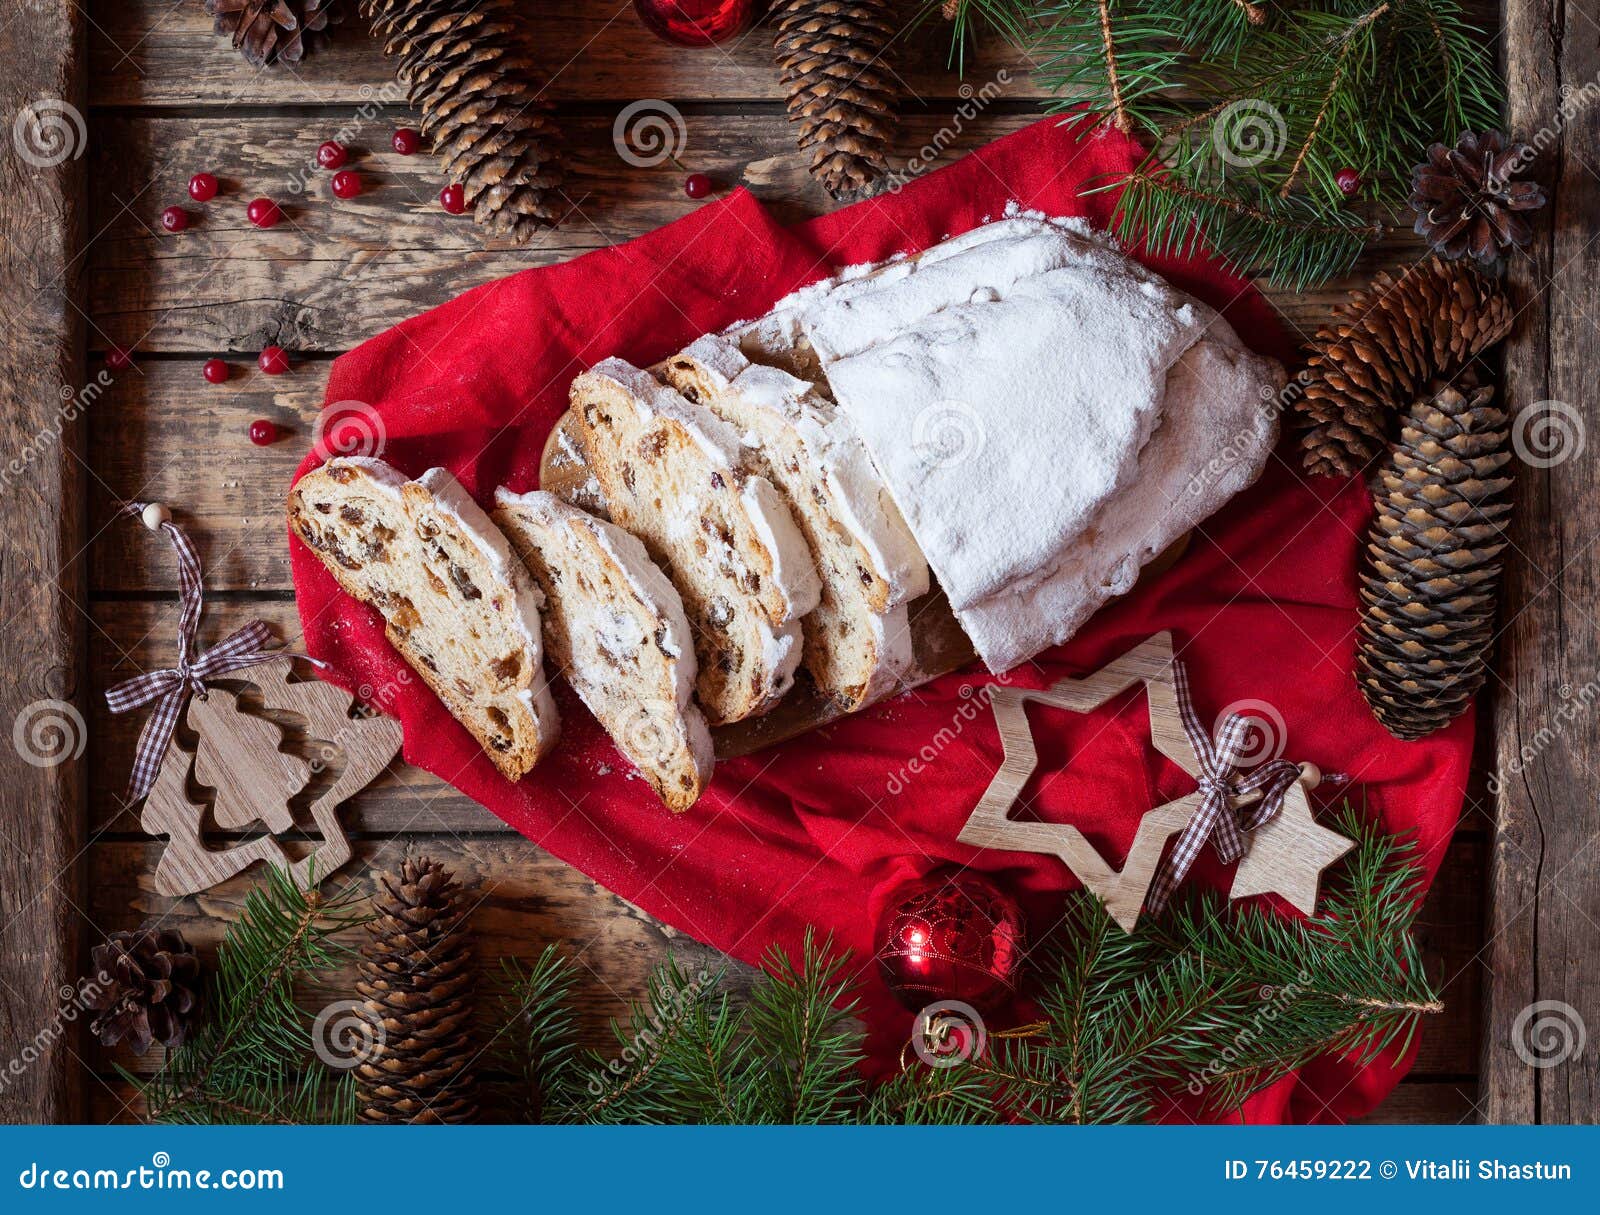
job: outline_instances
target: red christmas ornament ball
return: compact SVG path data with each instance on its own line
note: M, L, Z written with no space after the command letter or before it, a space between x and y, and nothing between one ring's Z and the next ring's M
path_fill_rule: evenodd
M1335 176L1335 183L1337 187L1345 197L1351 197L1358 193L1363 183L1361 176L1355 169L1349 167L1338 170Z
M737 36L749 27L755 0L634 0L635 11L644 26L660 39L672 44L691 47L711 46Z
M274 227L282 219L282 213L278 204L269 198L259 197L249 203L247 209L247 218L252 225L264 229Z
M421 146L421 136L417 130L409 128L400 128L394 132L391 143L395 153L408 156L417 152Z
M219 189L218 179L212 174L208 172L201 172L193 175L190 179L188 185L188 192L191 198L199 202L205 202L215 197Z
M342 200L348 200L359 196L362 191L362 181L358 173L350 170L342 170L334 175L331 181L331 190L336 197Z
M337 169L344 165L348 157L347 149L337 141L329 140L320 144L317 150L316 157L319 165L325 169Z
M251 442L258 446L270 445L279 438L279 429L275 423L266 419L257 419L252 422L249 428L249 437Z
M703 173L696 172L688 175L684 183L684 192L690 199L701 199L710 194L714 184L709 176Z
M269 375L279 375L288 371L290 366L288 355L281 347L268 345L260 353L258 359L258 366L263 373Z
M207 382L213 384L223 384L229 379L229 366L223 359L213 358L205 361L202 367L202 375Z
M166 231L174 233L182 232L189 226L191 217L186 210L178 206L169 206L162 211L160 218L161 225Z
M883 979L897 999L914 1012L940 1000L961 1000L987 1014L1005 1005L1015 993L1023 950L1023 919L1020 905L1014 897L983 875L946 868L899 887L890 895L878 927L876 957Z
M461 214L465 212L466 206L463 186L452 184L445 187L440 194L440 201L443 208L450 214Z

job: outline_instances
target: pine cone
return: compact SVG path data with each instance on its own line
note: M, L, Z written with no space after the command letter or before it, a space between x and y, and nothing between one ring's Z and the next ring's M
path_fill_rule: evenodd
M423 110L422 132L442 161L450 182L460 186L477 222L493 233L524 242L538 229L555 225L560 217L564 172L558 158L558 135L547 104L540 95L544 82L527 50L520 20L510 0L362 0L361 11L388 55L397 58L396 77L406 88L409 103Z
M814 148L810 170L834 198L857 192L888 172L888 155L898 120L899 86L885 55L897 31L892 18L892 0L778 0L773 10L777 28L775 47L781 82L786 91L790 120L801 123L800 148Z
M1497 130L1478 134L1467 131L1452 149L1438 142L1428 148L1427 161L1413 168L1411 205L1418 213L1414 228L1437 252L1454 259L1469 253L1481 263L1494 263L1506 249L1527 247L1532 235L1531 225L1519 214L1544 207L1547 198L1537 182L1515 180L1531 168L1535 155L1529 145L1509 141Z
M298 63L318 37L326 34L328 26L342 20L344 13L343 0L206 0L206 12L214 16L214 32L230 36L232 44L253 65L262 66L279 61Z
M97 1012L90 1025L91 1032L107 1047L126 1042L133 1053L143 1056L154 1042L170 1049L182 1046L195 1022L202 1004L202 969L193 948L176 931L147 928L115 933L104 943L94 947L91 954L92 971L83 987L86 1007Z
M1413 403L1400 437L1380 471L1361 594L1364 612L1358 627L1357 680L1377 719L1397 738L1421 738L1456 718L1485 680L1493 627L1511 478L1500 473L1510 458L1506 412L1492 403L1493 388L1479 388L1467 395L1445 386Z
M477 1113L476 1086L469 1068L477 1052L471 1028L477 978L461 886L435 861L406 859L397 872L382 874L373 901L376 917L369 926L370 940L363 945L356 990L364 1000L363 1018L377 1027L377 1044L355 1069L361 1120L370 1123L466 1123Z
M1467 264L1434 258L1409 268L1398 280L1381 272L1368 291L1353 291L1348 302L1335 308L1335 322L1319 330L1308 348L1304 391L1294 406L1301 416L1304 467L1312 475L1350 475L1362 471L1385 447L1392 417L1435 381L1450 381L1479 354L1509 334L1514 318L1511 303L1499 284Z

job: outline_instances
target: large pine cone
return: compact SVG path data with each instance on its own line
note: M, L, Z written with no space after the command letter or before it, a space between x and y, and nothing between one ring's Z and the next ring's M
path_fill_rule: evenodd
M1435 258L1409 268L1399 279L1380 272L1367 291L1353 291L1348 302L1335 308L1335 321L1319 330L1308 348L1303 393L1294 403L1304 432L1301 439L1305 469L1313 475L1350 475L1361 471L1385 448L1394 416L1437 380L1450 381L1475 357L1509 334L1514 318L1511 303L1500 284L1467 264Z
M559 140L548 104L540 97L544 81L527 49L521 20L510 0L362 0L361 11L388 55L396 58L395 76L407 89L408 101L423 111L421 130L440 159L451 182L460 186L477 222L493 233L524 242L537 230L555 225L562 215L561 187L565 176L559 158Z
M92 948L92 970L83 986L85 1006L97 1013L89 1025L92 1033L108 1047L124 1042L135 1054L143 1056L155 1042L171 1050L184 1044L202 1005L202 969L196 953L178 932L146 928L112 934L106 942Z
M371 1123L469 1123L477 1113L476 1088L470 1067L478 1051L471 1031L477 976L461 887L439 862L407 859L396 872L381 874L373 903L376 916L369 926L370 939L363 945L356 990L364 1000L363 1018L376 1027L377 1044L355 1067L361 1120Z
M1535 157L1529 145L1510 141L1502 133L1492 130L1481 135L1468 131L1453 148L1437 142L1429 147L1426 161L1413 169L1411 205L1418 213L1414 229L1437 251L1450 259L1469 254L1484 264L1495 262L1506 249L1526 247L1532 238L1532 227L1521 213L1536 210L1547 204L1545 194L1537 183L1517 179L1531 168Z
M344 13L343 0L206 0L206 11L214 17L214 32L230 37L233 46L253 65L262 66L279 61L297 63L302 60L308 48L327 32L327 27L342 20Z
M1511 477L1500 474L1510 458L1506 413L1492 403L1493 388L1479 388L1467 395L1446 387L1413 403L1400 437L1380 471L1361 594L1363 613L1358 629L1357 680L1376 717L1396 738L1413 739L1425 736L1459 716L1484 681L1492 638Z
M897 32L891 0L779 0L774 6L776 59L791 121L801 123L799 147L813 149L810 171L835 198L859 192L888 172L888 156L898 121L899 84L885 56Z

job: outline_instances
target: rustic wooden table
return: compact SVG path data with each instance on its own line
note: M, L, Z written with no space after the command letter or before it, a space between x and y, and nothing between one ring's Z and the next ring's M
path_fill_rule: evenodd
M159 914L202 947L216 944L253 877L177 902L154 894L151 877L159 850L120 803L136 723L106 714L101 694L111 681L172 662L178 588L170 553L138 528L108 526L119 498L172 502L198 542L209 579L205 643L256 616L297 637L280 501L320 403L327 360L380 330L481 281L635 236L687 211L678 170L630 168L612 148L611 121L627 100L671 97L687 116L692 167L749 187L789 220L826 207L793 147L762 30L721 50L677 51L649 38L622 0L557 0L524 6L572 147L574 219L526 248L496 246L438 208L435 162L388 153L389 132L408 121L382 56L354 19L300 68L253 69L214 35L200 0L33 0L10 6L0 33L0 90L7 122L26 104L60 97L87 119L87 153L41 168L7 155L0 201L9 330L0 346L1 455L30 451L26 473L5 478L0 700L6 723L44 698L71 702L87 720L87 751L67 763L33 768L6 751L0 815L0 1060L25 1059L0 1096L3 1121L136 1119L129 1089L77 1025L54 1026L56 993L101 935ZM1488 797L1483 776L1421 918L1428 965L1443 985L1448 1010L1426 1027L1416 1068L1375 1117L1392 1121L1587 1120L1596 1116L1594 1052L1570 1068L1528 1069L1509 1046L1511 1021L1534 1000L1557 998L1595 1015L1600 989L1595 731L1572 728ZM698 948L543 853L447 786L400 764L346 809L361 866L422 848L486 884L479 924L486 954L527 954L552 937L575 942L587 972L582 994L595 1014L614 1014L668 948ZM1555 123L1561 88L1595 81L1600 52L1594 15L1557 0L1506 0L1501 18L1517 133L1548 129L1553 223L1513 278L1527 305L1506 369L1512 404L1559 398L1593 415L1593 393L1579 377L1596 352L1600 207L1594 114ZM1480 771L1507 764L1545 728L1561 693L1595 678L1593 464L1580 460L1523 472L1500 670L1484 708ZM1039 94L1013 56L981 58L968 77L981 84L1006 65L1011 81L943 154L944 161L1035 118ZM903 56L913 103L903 142L908 154L949 121L958 85L932 47ZM316 144L343 131L368 185L359 201L332 206L310 165ZM164 235L157 218L198 169L216 171L227 194L182 238ZM1286 323L1309 335L1347 283L1306 294L1270 292ZM288 201L288 222L263 233L243 222L243 201L260 192ZM1402 232L1378 247L1350 281L1413 259L1418 247ZM271 342L297 353L294 373L272 380L255 373L254 353ZM245 434L254 417L276 420L294 437L261 450ZM98 380L109 345L139 348L135 369ZM229 356L236 376L220 389L200 381L201 360ZM349 992L349 975L336 974L324 998ZM290 193L310 174L315 198Z

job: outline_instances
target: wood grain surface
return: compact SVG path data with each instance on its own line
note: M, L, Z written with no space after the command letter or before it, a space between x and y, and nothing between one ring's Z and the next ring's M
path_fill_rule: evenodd
M0 1121L71 1121L80 1110L81 1076L77 1022L60 1017L61 987L77 977L82 823L83 701L89 690L80 676L83 626L81 373L84 330L79 292L84 218L84 19L76 4L11 6L0 27L0 107L10 144L0 156L0 299L7 301L8 327L0 348L0 423L4 506L0 513L0 716L13 744L0 751L0 1068L4 1077Z
M88 721L84 764L5 770L0 877L0 1065L43 1030L52 1012L36 994L79 973L76 946L156 917L213 948L255 880L248 874L184 899L156 894L153 876L162 845L144 836L120 799L139 722L106 713L100 693L118 678L172 662L178 581L169 553L136 526L106 527L118 499L166 500L195 537L208 575L203 645L256 616L298 639L281 512L286 481L306 449L330 358L393 323L493 277L627 239L688 212L679 168L628 166L611 141L616 114L634 98L670 98L686 117L688 167L749 188L788 222L832 206L803 170L770 63L770 30L714 51L686 52L649 39L622 0L553 0L521 6L552 75L549 90L571 147L577 209L569 224L521 249L494 243L438 209L436 163L387 151L390 130L415 121L397 104L388 65L354 19L299 67L262 72L218 40L199 0L89 0L86 73L81 64L83 12L74 5L14 7L0 40L6 116L46 92L73 100L87 115L91 151L45 174L7 158L0 210L9 298L26 298L25 342L6 348L4 436L13 451L57 411L61 384L78 384L85 328L94 377L108 344L137 345L139 360L85 407L85 419L10 496L0 584L8 621L0 663L7 714L45 696L74 700ZM1559 921L1569 888L1595 919L1594 886L1550 889L1541 854L1584 858L1579 793L1593 789L1570 752L1507 812L1509 842L1475 819L1451 845L1418 925L1429 970L1444 987L1446 1010L1423 1030L1416 1067L1375 1119L1450 1122L1477 1116L1478 1070L1503 1073L1502 1116L1571 1117L1584 1093L1574 1079L1517 1072L1503 1047L1510 1018L1535 995L1580 994L1563 976L1571 954L1596 952ZM547 940L565 940L583 960L579 995L592 1043L670 949L697 962L711 953L596 886L436 779L397 761L340 811L356 854L343 875L362 881L372 862L429 851L480 884L484 957L533 955ZM901 72L913 92L901 156L943 131L938 165L1037 118L1040 104L1024 57L998 47L968 66L977 87L1008 71L995 102L955 124L959 98L938 46L909 39ZM139 1107L113 1065L157 1066L93 1048L79 1065L63 1040L0 1097L0 1117L25 1121L69 1117L137 1119ZM1595 39L1561 31L1584 20L1550 1L1511 0L1511 61L1529 122L1562 82L1578 82ZM1551 679L1588 680L1590 673L1540 668L1538 648L1555 644L1573 667L1595 633L1571 608L1548 603L1508 635L1508 673L1525 705L1541 704ZM1594 332L1556 296L1541 317L1545 354L1512 353L1515 391L1585 402L1578 376ZM1583 550L1579 468L1522 481L1524 527L1546 528L1544 556ZM1595 166L1593 123L1567 140L1570 176L1556 219L1565 234L1540 253L1540 274L1578 255L1593 230L1594 200L1577 162ZM1266 291L1291 329L1309 336L1348 286L1415 257L1416 240L1402 230L1384 239L1347 280L1306 294ZM342 132L369 189L353 203L335 203L308 164L318 142ZM1485 867L1497 855L1496 987L1504 1017L1480 1034ZM224 192L181 237L162 233L157 217L202 167L223 178ZM242 207L259 192L284 201L289 220L268 233L247 226ZM291 375L259 375L253 357L269 341L295 352ZM1589 301L1595 277L1582 259L1556 283L1569 299ZM268 449L250 446L245 429L258 416L286 426L289 437ZM302 994L313 1007L349 992L349 974L336 970ZM210 354L230 355L235 376L224 386L205 385L198 364ZM1539 723L1502 701L1496 725L1536 736ZM84 885L72 882L85 791L89 816ZM1566 574L1571 597L1593 596L1592 564ZM69 305L81 273L88 321ZM90 207L72 209L87 170ZM1531 574L1518 591L1528 597L1547 579ZM68 875L42 891L42 872Z
M1592 1122L1600 1120L1600 807L1596 794L1600 741L1593 717L1600 676L1600 557L1593 515L1600 496L1595 447L1600 435L1594 369L1600 358L1600 250L1595 247L1595 218L1600 212L1600 127L1584 94L1600 77L1600 46L1593 7L1550 0L1506 0L1505 15L1511 127L1522 137L1549 143L1539 162L1550 193L1550 222L1539 225L1531 258L1515 261L1510 276L1523 311L1505 359L1505 393L1520 433L1538 458L1517 460L1507 582L1494 708L1497 833L1492 860L1483 1074L1485 1120L1495 1122ZM1554 424L1555 447L1537 445L1538 430ZM1569 119L1557 109L1564 95L1580 103Z

